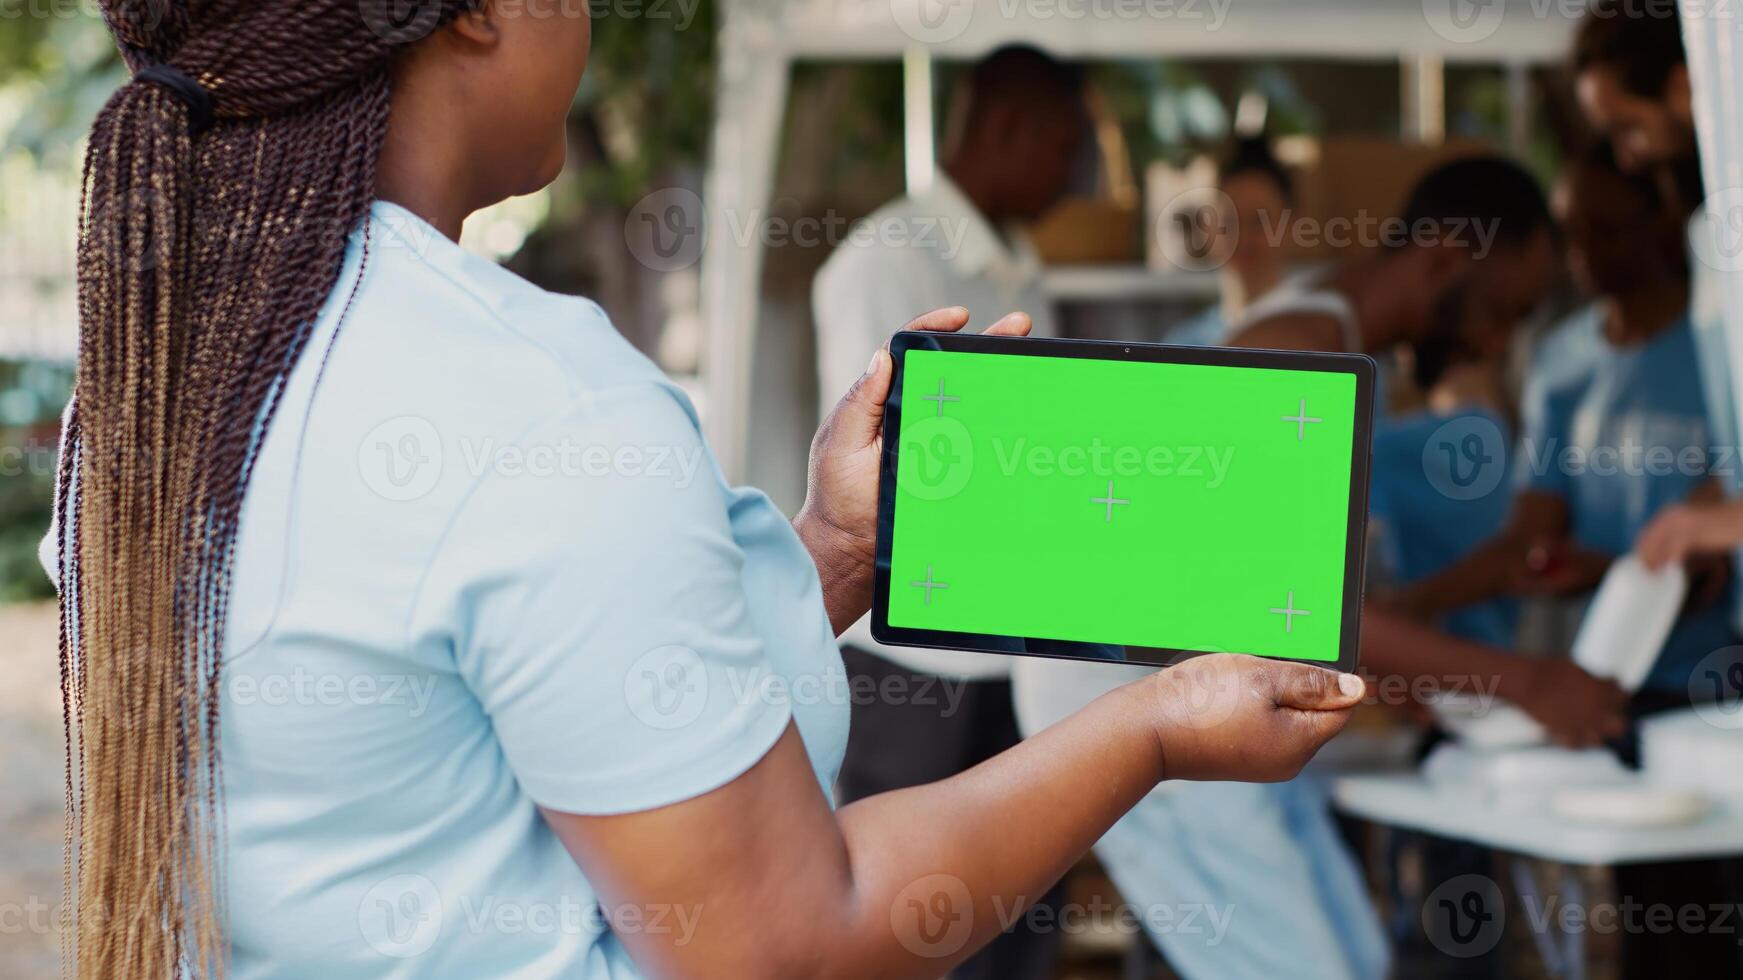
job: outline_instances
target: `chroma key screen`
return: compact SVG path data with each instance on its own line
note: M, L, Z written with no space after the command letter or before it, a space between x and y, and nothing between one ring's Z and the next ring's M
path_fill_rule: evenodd
M905 354L887 614L889 626L1178 650L1239 652L1314 661L1337 661L1342 627L1358 380L1352 373L912 349Z

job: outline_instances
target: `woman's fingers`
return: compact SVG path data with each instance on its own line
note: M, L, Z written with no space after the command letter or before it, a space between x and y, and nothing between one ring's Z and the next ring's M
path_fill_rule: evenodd
M1022 312L1014 312L1006 315L986 329L985 333L989 335L1012 336L1027 336L1032 329L1033 325L1030 315Z
M967 325L970 313L965 307L956 306L934 310L916 317L904 326L902 330L917 331L955 332Z
M921 315L908 322L902 329L908 331L951 332L960 331L968 324L970 313L966 308L958 306L938 309ZM1005 336L1027 336L1034 325L1029 315L1022 312L1013 312L1006 315L986 329L985 334Z

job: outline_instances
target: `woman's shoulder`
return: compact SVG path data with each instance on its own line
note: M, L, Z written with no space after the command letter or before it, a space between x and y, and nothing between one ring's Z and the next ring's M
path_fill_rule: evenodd
M384 384L442 391L444 399L475 400L536 412L540 405L567 403L585 392L639 385L678 393L657 366L619 334L602 308L590 299L546 291L483 257L466 251L405 211L391 205L376 204L361 275L353 292L343 281L335 292L331 315L343 315L338 348Z

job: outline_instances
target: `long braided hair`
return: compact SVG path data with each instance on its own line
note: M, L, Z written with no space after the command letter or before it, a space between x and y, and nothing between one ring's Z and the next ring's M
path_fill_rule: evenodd
M61 667L67 736L68 901L76 916L67 957L81 979L220 975L225 961L218 859L223 834L218 743L221 650L237 528L257 432L271 421L279 390L339 274L348 235L368 212L389 114L389 72L394 54L471 4L462 0L102 0L105 18L135 78L116 92L94 121L85 167L78 247L79 361L58 508L62 589Z

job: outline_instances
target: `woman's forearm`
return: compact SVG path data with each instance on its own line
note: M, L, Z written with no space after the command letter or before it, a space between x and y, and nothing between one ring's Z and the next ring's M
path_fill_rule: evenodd
M607 914L671 907L694 910L695 932L674 942L673 937L625 929L622 942L650 975L785 978L939 977L990 939L1058 879L1116 819L1162 777L1164 756L1153 727L1157 708L1143 703L1145 682L1108 694L1046 732L964 773L938 783L886 793L831 812L821 794L795 726L790 728L760 762L727 785L699 797L644 813L599 817L545 811L545 817L596 886Z
M592 817L546 810L546 818L586 872L609 915L674 906L698 911L693 932L678 938L623 929L622 942L653 975L789 977L938 977L1005 928L1161 778L1276 780L1291 778L1321 745L1341 728L1362 691L1358 680L1315 667L1222 655L1201 657L1110 692L1066 720L963 774L935 784L887 793L833 812L827 805L796 727L792 724L757 764L719 788L651 811Z
M838 820L851 873L852 892L842 936L821 936L816 976L939 976L1006 928L1062 876L1122 814L1138 802L1164 775L1164 753L1153 727L1153 685L1141 682L1111 692L1070 718L973 769L941 782L874 796L841 809Z

